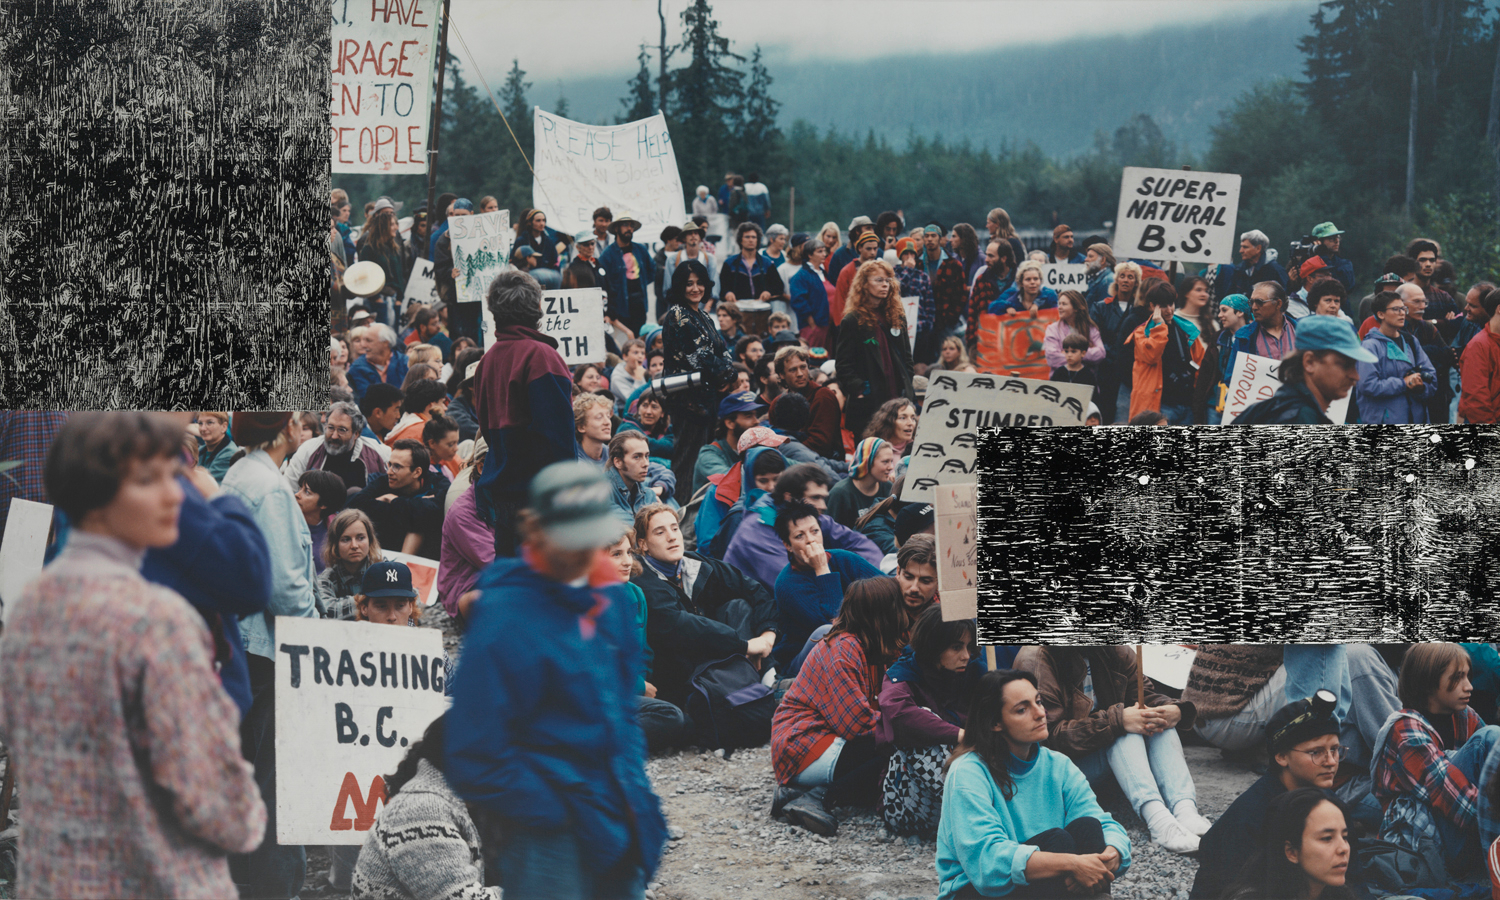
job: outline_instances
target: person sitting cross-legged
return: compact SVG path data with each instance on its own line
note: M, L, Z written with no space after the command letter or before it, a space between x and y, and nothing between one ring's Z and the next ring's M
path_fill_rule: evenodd
M404 553L435 557L440 553L442 514L442 499L449 485L448 479L429 471L430 458L426 447L418 441L403 438L393 446L386 474L374 477L365 489L351 499L348 506L365 511L374 523L381 545Z
M819 523L826 546L849 551L877 566L882 557L881 551L870 539L833 521L826 512L832 479L819 465L811 463L801 463L787 468L778 478L770 494L757 501L745 514L729 543L724 560L768 587L772 586L786 564L786 550L773 529L777 514L784 505L794 500L806 502L819 511Z

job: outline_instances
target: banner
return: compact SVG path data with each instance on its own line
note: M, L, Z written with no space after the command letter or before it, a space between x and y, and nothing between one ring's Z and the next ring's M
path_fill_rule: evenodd
M459 273L456 282L457 302L484 302L486 293L495 276L506 267L515 235L510 226L508 209L492 213L448 218L454 264Z
M1083 264L1062 264L1050 263L1042 265L1043 286L1048 287L1059 293L1068 290L1073 290L1083 294L1087 289L1087 266Z
M936 568L940 603L945 621L976 618L977 614L977 483L948 484L933 489L934 517L934 531L938 561Z
M569 367L583 363L602 363L605 359L605 341L606 323L604 318L606 298L603 288L544 291L542 303L543 316L539 330L557 340L559 352Z
M276 805L276 839L283 844L362 844L385 797L383 776L395 771L410 746L448 705L444 695L446 662L440 630L348 621L276 617L275 695L277 788Z
M901 299L906 314L907 330L911 347L913 351L915 346L919 314L920 297L903 297Z
M1146 644L1142 651L1144 675L1159 685L1179 690L1185 688L1196 653L1196 647L1179 644Z
M413 302L426 304L430 307L435 305L438 299L436 284L433 275L433 261L416 257L412 262L412 269L406 286L402 304L402 315L405 322L406 308Z
M332 0L332 93L330 107L333 173L380 173L396 175L426 174L435 53L441 14L441 0Z
M1046 381L1051 377L1051 368L1047 363L1043 349L1046 328L1058 320L1058 311L1053 308L1009 313L1002 315L982 313L980 319L980 331L973 363L981 372L1012 375Z
M1229 425L1251 404L1269 398L1278 390L1282 383L1277 373L1280 362L1267 357L1241 352L1236 357L1226 396L1222 424ZM1345 424L1349 403L1349 395L1332 403L1326 413L1333 424Z
M47 541L53 516L53 506L16 497L11 499L4 535L0 537L0 600L5 604L0 609L0 615L13 606L27 584L38 576L43 568ZM0 473L0 478L8 477Z
M1242 176L1234 174L1128 167L1123 170L1113 248L1117 259L1141 258L1187 262L1231 264L1238 260L1235 228Z
M381 549L382 560L403 563L411 570L413 587L417 593L418 601L425 606L430 606L438 599L436 586L440 567L437 560L430 559L389 550Z
M534 114L534 206L547 212L550 227L569 234L593 228L592 211L600 206L609 207L617 220L627 214L642 222L636 240L643 243L655 242L666 225L682 226L687 217L683 203L684 195L670 134L661 114L618 126L596 126L564 119L536 108Z
M933 488L940 484L960 484L974 481L977 437L984 428L1007 426L1082 426L1094 387L1086 385L984 374L935 370L930 379L900 500L907 502L934 502Z

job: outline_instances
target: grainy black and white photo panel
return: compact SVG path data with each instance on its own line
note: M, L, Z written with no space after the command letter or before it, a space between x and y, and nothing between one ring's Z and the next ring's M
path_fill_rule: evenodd
M5 182L0 267L0 408L255 409L316 408L327 402L329 41L326 5L265 0L114 0L86 2L16 0L0 5L0 88L6 95L0 127Z
M981 435L978 454L979 604L983 642L1057 644L1485 640L1500 632L1500 429L1478 426L1260 426L995 429Z

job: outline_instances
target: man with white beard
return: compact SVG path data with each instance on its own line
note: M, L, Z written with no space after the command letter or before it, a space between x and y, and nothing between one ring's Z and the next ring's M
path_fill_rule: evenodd
M295 488L304 471L321 469L338 475L352 491L362 490L371 478L385 473L390 451L382 442L361 435L366 425L365 417L354 403L340 401L331 404L322 436L305 442L283 466L282 473Z

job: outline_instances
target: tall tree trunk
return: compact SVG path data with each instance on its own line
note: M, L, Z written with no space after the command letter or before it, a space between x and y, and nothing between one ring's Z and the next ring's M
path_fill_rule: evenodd
M1413 214L1415 178L1415 150L1419 100L1419 84L1418 69L1414 67L1411 75L1408 150L1405 197L1405 216L1409 221Z
M658 100L663 115L667 105L667 47L666 43L667 27L663 6L663 0L658 0L658 12L660 27Z
M1493 190L1495 203L1500 207L1500 29L1497 29L1496 51L1486 135L1494 160L1494 179Z

